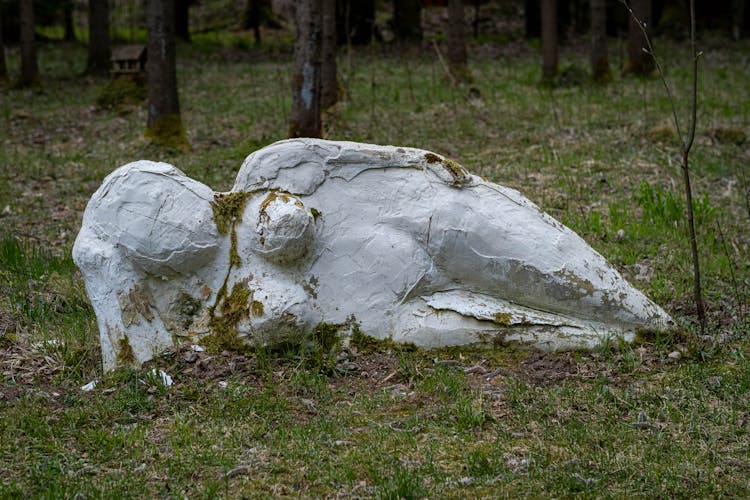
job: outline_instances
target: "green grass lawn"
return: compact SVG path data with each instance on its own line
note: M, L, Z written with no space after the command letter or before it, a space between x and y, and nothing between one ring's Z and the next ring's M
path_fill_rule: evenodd
M230 497L305 496L402 498L555 496L673 497L750 496L750 257L750 99L750 44L703 39L698 126L692 161L696 218L709 324L704 337L698 331L692 299L692 265L686 233L678 143L670 126L671 112L660 79L618 79L605 87L563 78L559 87L540 87L541 63L536 50L523 46L473 45L472 86L451 87L432 50L372 48L341 54L339 61L345 96L325 117L326 138L420 147L453 157L479 176L516 188L578 233L681 324L674 334L641 337L633 346L606 346L594 352L543 354L513 349L424 351L358 339L350 345L308 346L246 356L175 349L142 369L102 375L96 323L70 252L86 202L105 176L120 165L142 158L167 161L217 190L228 190L245 155L285 136L290 105L289 56L281 45L270 53L202 40L177 50L182 113L192 151L159 150L144 140L146 112L142 103L100 109L95 103L107 81L78 77L85 64L85 49L76 45L45 45L39 50L43 84L34 90L3 89L0 102L0 498L12 497ZM688 47L656 40L678 101L679 117L688 117ZM584 50L561 54L569 75L587 67ZM175 382L167 388L152 369L163 369ZM18 51L9 51L10 73L18 73ZM93 379L99 384L89 393L80 388Z

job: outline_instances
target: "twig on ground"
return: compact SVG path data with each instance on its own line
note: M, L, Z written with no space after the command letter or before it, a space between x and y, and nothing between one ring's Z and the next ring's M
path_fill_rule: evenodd
M435 40L432 41L432 42L440 63L443 68L446 75L454 86L457 84L456 80L452 74L449 68L445 62L443 58L440 50Z

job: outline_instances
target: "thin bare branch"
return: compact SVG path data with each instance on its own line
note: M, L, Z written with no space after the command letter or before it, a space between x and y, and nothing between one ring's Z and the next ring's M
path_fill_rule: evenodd
M695 30L695 17L694 0L690 0L690 26L693 73L691 108L691 114L688 126L688 136L684 137L679 126L679 120L677 115L673 96L660 63L654 52L644 24L640 21L625 0L620 0L643 33L648 48L647 52L653 59L669 99L676 130L683 147L682 162L683 181L685 192L687 218L694 272L693 287L697 315L699 320L701 333L705 331L706 319L701 287L701 276L693 209L689 167L689 153L694 141L697 113L697 75L699 54L696 53L695 42L696 37Z
M434 39L432 42L440 63L446 75L451 82L453 86L457 85L457 81L452 74L448 66L445 62L441 52Z
M691 148L694 141L697 115L697 82L698 62L699 54L696 53L695 40L696 37L695 32L695 13L694 0L690 0L691 32L691 48L693 68L693 75L692 101L691 116L689 126L689 131L687 140L683 142L684 148L684 154L687 155Z

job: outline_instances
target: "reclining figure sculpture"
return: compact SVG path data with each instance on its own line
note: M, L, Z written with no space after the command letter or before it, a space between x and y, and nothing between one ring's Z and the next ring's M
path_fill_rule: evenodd
M296 139L275 143L246 157L230 193L217 193L168 164L140 161L125 165L108 176L88 204L73 251L97 316L105 370L148 360L166 348L182 342L203 343L221 348L300 342L321 323L359 330L365 335L428 347L517 343L547 350L591 348L612 337L632 341L637 328L665 329L673 324L669 315L632 286L576 234L546 214L517 191L482 180L451 160L425 150L310 139Z

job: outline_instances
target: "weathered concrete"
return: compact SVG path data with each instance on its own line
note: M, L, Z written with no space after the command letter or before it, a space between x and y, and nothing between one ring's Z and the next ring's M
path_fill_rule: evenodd
M141 161L126 165L107 177L88 205L73 256L82 271L98 320L105 368L146 361L161 350L183 340L222 347L235 347L247 342L258 345L300 340L321 322L359 329L367 335L430 347L451 345L520 343L543 349L590 348L613 336L631 341L637 328L665 328L673 322L665 312L632 286L584 241L516 191L483 180L442 156L419 149L306 139L277 142L250 155L243 164L231 193L216 193L167 164Z

